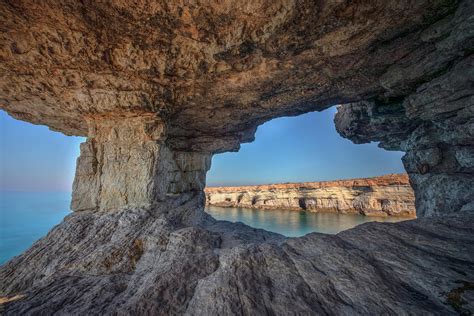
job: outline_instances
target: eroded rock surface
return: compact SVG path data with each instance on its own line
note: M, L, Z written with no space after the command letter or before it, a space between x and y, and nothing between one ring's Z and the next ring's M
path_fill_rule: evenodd
M81 209L95 207L99 209L150 204L167 190L168 180L150 180L156 171L145 171L134 165L137 160L146 161L148 169L158 168L156 161L170 162L165 152L204 155L238 149L241 142L252 141L258 125L273 118L324 109L335 104L346 104L337 121L341 134L357 142L381 140L385 148L407 151L405 163L417 196L418 215L433 216L440 211L453 212L472 209L473 127L473 97L474 5L472 1L438 0L419 0L408 4L395 1L373 1L366 3L339 1L295 1L279 0L195 2L141 1L133 5L117 0L104 2L42 1L41 5L32 0L0 2L1 32L0 39L0 107L16 118L48 126L63 133L90 137L81 160L73 208ZM149 127L163 132L145 139L131 141L126 135L132 121L148 121ZM117 137L101 146L101 125L116 124ZM141 183L134 189L130 187L131 181L112 175L119 169L124 170L124 178L136 172ZM104 190L95 194L115 199L110 201L84 193L88 187ZM114 163L113 155L130 159L130 167ZM103 158L89 158L102 152L112 154ZM122 145L132 152L122 155L118 152ZM354 109L371 103L372 110ZM136 126L133 134L139 135L141 128ZM116 180L125 187L119 188L114 184ZM97 161L98 171L92 170Z
M192 227L177 227L166 220L157 212L135 209L127 209L119 212L75 212L25 253L11 261L0 270L2 296L23 295L20 299L4 304L5 315L42 314L82 314L95 315L112 314L141 315L145 314L232 315L287 315L289 311L296 314L366 315L371 314L412 314L455 315L461 310L468 311L469 303L455 305L449 295L474 277L474 217L449 217L434 219L420 219L397 223L368 223L336 235L312 234L299 238L290 238L237 224L206 219L200 225ZM176 212L193 206L193 202L174 207ZM460 293L460 301L464 301L471 292Z
M86 142L81 144L81 152L77 162L76 176L74 181L71 207L73 211L116 211L127 207L134 208L166 209L166 212L174 212L163 205L173 205L176 200L186 200L190 196L198 195L203 197L206 173L210 166L210 154L195 152L185 152L174 150L170 150L166 143L165 130L164 124L152 116L97 116L89 118L89 137ZM198 223L202 214L198 206L190 214L173 214L189 223Z
M380 147L391 150L401 150L407 152L402 160L409 175L411 183L415 191L417 212L418 216L436 216L443 212L473 211L474 187L474 58L470 56L434 80L421 86L416 92L402 99L384 102L377 101L352 103L339 107L335 120L338 131L344 136L358 143L373 141L380 141Z
M262 209L272 209L303 210L314 212L332 212L348 214L352 213L370 216L399 216L412 217L416 216L413 191L409 183L407 175L401 174L397 175L388 175L379 177L347 180L297 183L278 184L251 186L223 187L209 187L205 188L206 198L206 204L225 207L238 207Z
M301 1L275 0L195 2L191 1L55 1L0 1L0 107L16 118L50 127L65 134L88 136L78 160L72 207L76 211L31 249L0 268L0 294L6 297L5 314L284 314L446 314L464 312L473 305L463 304L473 281L473 161L474 118L473 101L474 1L464 0L374 1ZM324 109L342 103L336 118L338 132L356 142L380 141L383 148L406 151L404 162L415 192L418 217L434 217L398 224L367 224L335 236L313 234L293 240L240 225L209 220L203 212L205 175L212 153L237 150L242 142L251 141L258 125L273 118Z
M272 118L323 109L336 104L378 97L397 97L415 92L418 87L452 67L472 52L472 1L434 0L417 0L409 4L383 0L366 2L292 0L220 1L198 2L140 1L132 5L126 1L86 2L46 0L39 3L29 0L0 2L0 15L2 30L0 37L0 106L15 117L38 124L43 124L67 134L88 136L87 117L92 114L127 113L159 115L168 126L168 141L175 149L217 152L237 149L241 141L250 141L257 126Z

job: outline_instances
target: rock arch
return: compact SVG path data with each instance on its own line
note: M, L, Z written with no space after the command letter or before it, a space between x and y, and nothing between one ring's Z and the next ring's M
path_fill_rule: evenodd
M1 296L26 295L4 306L7 313L136 313L161 314L286 313L290 307L294 313L337 314L400 313L410 306L410 312L453 313L447 294L459 287L456 280L473 281L472 235L474 136L473 99L473 23L474 5L472 1L423 0L411 2L381 1L360 2L268 1L220 1L198 5L164 1L139 1L133 6L118 0L105 2L45 1L40 4L26 0L0 2L2 29L0 40L0 107L14 117L72 135L87 136L77 166L72 205L73 214L21 256L1 267ZM332 237L313 235L292 239L239 225L214 221L203 214L205 175L213 153L236 150L242 142L251 141L258 125L272 118L322 109L342 103L335 121L339 132L355 142L380 141L383 148L407 151L403 161L415 188L419 217L434 217L396 225L370 224Z

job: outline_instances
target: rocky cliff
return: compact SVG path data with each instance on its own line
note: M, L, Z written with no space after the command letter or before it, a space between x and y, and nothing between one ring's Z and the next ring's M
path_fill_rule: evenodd
M388 175L379 177L333 181L278 184L251 186L221 187L209 187L205 188L206 204L225 207L238 207L262 209L273 209L304 210L312 212L323 212L352 213L370 216L393 216L416 217L414 195L407 175L401 174L397 175Z
M0 108L17 118L70 135L88 136L78 160L73 190L72 214L28 250L0 268L0 296L18 298L3 307L6 315L33 314L247 315L328 314L472 314L472 285L474 278L474 193L474 0L359 1L264 0L180 1L154 0L61 1L5 0L0 2ZM241 143L253 140L257 126L273 118L326 109L340 103L335 121L339 133L357 143L378 141L384 149L405 151L403 162L413 186L418 219L402 223L364 225L332 237L318 234L289 239L241 225L214 221L204 213L204 186L213 153L238 150Z

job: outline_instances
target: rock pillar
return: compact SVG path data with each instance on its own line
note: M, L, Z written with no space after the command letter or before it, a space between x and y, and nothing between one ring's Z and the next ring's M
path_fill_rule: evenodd
M210 166L210 154L206 153L178 151L170 149L166 143L166 133L165 126L162 121L151 115L131 116L100 116L88 118L89 132L87 141L81 144L81 152L77 162L71 206L73 211L91 210L104 212L121 210L127 208L146 208L159 212L172 212L165 206L171 206L174 202L181 203L187 200L195 200L195 210L187 214L185 220L193 221L199 219L204 199L203 191L205 184L205 175Z

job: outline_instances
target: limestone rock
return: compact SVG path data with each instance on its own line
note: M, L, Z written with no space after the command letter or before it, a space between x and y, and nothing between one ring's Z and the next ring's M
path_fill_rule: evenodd
M78 160L71 215L25 253L0 268L0 291L6 314L174 314L211 315L234 314L435 314L473 313L468 302L474 278L473 178L474 116L473 99L474 1L427 0L397 1L228 0L209 2L152 0L128 2L121 0L97 1L0 1L0 108L16 118L69 134L88 136ZM276 117L296 115L325 108L342 103L335 120L338 132L356 142L379 141L383 148L405 151L404 163L414 189L418 217L433 217L395 224L370 223L333 236L317 234L291 239L241 225L210 220L203 212L205 176L213 153L238 150L240 143L253 140L257 125Z
M472 1L420 0L408 4L395 1L374 1L367 3L338 1L286 0L229 0L214 2L171 2L164 0L142 1L133 5L121 0L102 2L87 2L46 0L40 4L30 0L17 1L1 1L0 8L2 31L0 38L0 107L15 117L37 124L43 124L67 134L87 136L89 130L87 119L90 115L107 115L111 113L158 114L168 126L168 137L173 149L214 152L236 150L242 141L251 141L257 125L275 117L299 114L376 96L397 96L414 92L418 85L458 60L471 49L469 39L472 35Z
M101 117L89 117L89 137L85 143L81 144L81 153L77 163L77 168L73 188L71 207L73 211L83 211L87 210L102 211L116 211L127 207L163 209L155 206L159 203L166 205L168 200L179 199L180 193L185 197L187 193L203 195L202 191L205 185L205 175L210 166L210 155L203 153L195 153L175 151L171 151L165 142L165 133L164 126L153 116ZM192 222L199 221L202 212L197 212L185 221Z
M112 209L126 206L141 207L163 200L163 194L202 189L206 166L190 173L167 166L176 153L205 160L214 153L238 149L241 142L252 141L258 125L273 118L324 109L338 103L343 104L336 119L340 133L356 142L378 140L385 149L407 151L405 163L417 196L418 214L425 216L438 215L438 210L456 212L472 201L473 90L474 6L473 1L420 0L410 4L375 0L369 3L328 1L223 1L207 3L151 1L130 5L118 0L101 3L46 0L39 5L33 1L0 2L0 15L4 30L0 37L0 107L16 118L47 126L67 134L89 136L79 163L73 205L74 209ZM420 161L412 158L438 151L439 162ZM112 130L118 136L108 141L102 136L107 128L103 124L116 124ZM162 134L153 135L155 128Z
M406 175L388 175L374 178L319 182L296 183L250 186L230 187L209 187L205 189L207 204L226 207L238 207L262 209L275 209L304 210L312 212L324 212L353 213L371 216L395 216L416 217L416 212L414 202L414 195Z
M289 310L296 314L366 315L371 314L414 314L455 315L461 312L468 313L470 304L461 303L469 297L470 290L464 290L466 283L471 287L474 274L474 217L468 216L420 219L396 223L368 223L333 236L315 233L299 238L290 238L237 224L206 219L199 225L192 227L178 227L163 218L160 212L151 213L144 209L127 209L119 212L74 212L25 253L13 259L0 270L0 296L17 298L3 305L5 315L67 314L110 315L178 314L197 315L262 314L287 315ZM173 208L176 212L196 205L194 201Z
M348 104L339 107L335 120L337 128L340 134L358 143L380 141L380 146L390 150L401 150L407 153L402 159L415 191L417 214L421 216L437 216L440 210L444 212L457 212L474 199L474 170L472 166L474 147L474 101L473 97L474 87L474 58L470 55L440 77L421 86L418 91L401 100L375 101L366 101ZM464 78L461 84L458 78Z

